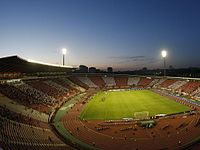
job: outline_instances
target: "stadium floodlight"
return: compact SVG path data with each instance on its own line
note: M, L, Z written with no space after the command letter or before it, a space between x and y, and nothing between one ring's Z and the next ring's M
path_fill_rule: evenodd
M62 54L63 58L62 56L63 63L63 67L65 64L65 56L67 52L67 50L68 49L64 48L62 50Z
M166 61L167 51L166 50L162 50L161 54L163 58L164 62L164 70L163 68L164 73L163 73L165 77L166 75Z
M67 49L65 48L62 49L62 54L65 55L66 55Z
M167 55L167 51L163 50L161 53L163 58L165 58Z

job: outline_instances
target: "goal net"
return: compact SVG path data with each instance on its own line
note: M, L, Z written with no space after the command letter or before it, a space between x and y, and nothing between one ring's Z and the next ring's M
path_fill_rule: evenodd
M148 119L149 115L149 112L147 111L143 111L141 112L135 112L134 114L134 118L140 120Z

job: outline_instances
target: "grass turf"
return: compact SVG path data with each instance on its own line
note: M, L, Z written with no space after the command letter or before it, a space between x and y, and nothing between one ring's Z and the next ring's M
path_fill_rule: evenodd
M153 116L157 114L172 114L186 111L190 110L190 108L166 97L160 95L149 90L133 90L129 91L116 91L100 92L95 95L90 101L82 112L81 111L80 117L81 119L90 120L115 120L125 118L132 118L134 117L134 113L137 112L147 111L149 112L149 116Z

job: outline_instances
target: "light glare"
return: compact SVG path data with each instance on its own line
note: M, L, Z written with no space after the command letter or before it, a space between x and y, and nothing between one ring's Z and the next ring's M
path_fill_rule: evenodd
M57 67L71 68L74 68L71 66L66 66L54 64L47 63L43 62L30 59L25 59L29 62L32 63L36 63L44 65L52 66Z
M163 50L161 53L163 58L164 56L164 59L167 55L167 51Z
M65 48L62 49L62 54L65 55L66 55L67 49Z

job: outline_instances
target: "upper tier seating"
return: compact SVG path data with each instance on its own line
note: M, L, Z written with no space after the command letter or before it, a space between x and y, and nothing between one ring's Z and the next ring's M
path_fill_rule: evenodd
M54 78L52 79L51 80L60 85L64 87L69 90L76 90L70 83L69 85L69 81L68 83L66 78Z
M200 87L198 87L191 95L193 96L198 100L200 100Z
M137 85L138 86L146 87L150 85L149 84L154 80L151 78L142 77L141 79L140 77L140 80Z
M181 80L177 81L174 83L168 86L168 88L176 90L177 89L187 83L188 82L184 80Z
M155 87L156 87L163 83L166 79L164 78L162 78L158 80L159 81L152 86Z
M116 84L114 78L111 76L103 76L102 78L106 84L107 87L111 87L116 86Z
M123 87L127 86L128 78L127 76L116 76L114 77L115 81L117 87Z
M140 77L128 77L128 85L130 86L134 86L132 85L137 86L138 83L140 79Z
M58 96L60 93L56 88L52 87L46 83L42 81L38 80L37 80L33 82L31 81L30 81L25 82L30 86L38 90L43 92L44 93L52 97L56 98L60 97Z
M180 87L181 91L191 94L193 92L199 87L200 87L200 82L194 81L190 81L188 82L182 86Z
M102 80L101 76L88 76L93 83L97 85L97 86L101 88L104 87L105 87L105 83L103 79Z
M148 86L152 87L159 82L159 79L153 79L153 80Z
M68 91L69 90L65 87L59 84L57 84L57 83L50 80L45 81L43 82L47 84L50 86L55 88L62 93L64 93Z
M159 87L165 88L169 88L167 87L169 86L176 82L177 80L172 79L168 79L166 80L159 85Z
M69 87L70 86L77 91L84 92L85 92L86 89L82 87L77 84L73 83L70 79L66 78L63 78L65 84L65 81L68 85L69 83Z
M82 76L78 76L80 77L77 77L80 81L88 86L88 87L93 88L97 88L97 84L96 86L88 77Z
M27 95L29 95L31 97L36 98L33 100L36 100L32 103L36 102L34 103L40 103L51 104L55 102L56 100L52 97L49 96L41 91L34 88L24 82L21 81L21 82L13 84L14 88L15 87Z
M49 103L50 104L52 105L55 101L54 99L49 98L49 99L44 97L44 99L42 99L43 95L39 92L25 88L23 88L27 86L17 87L17 88L11 84L0 84L0 93L1 93L7 97L13 100L14 100L19 103L29 107L34 108L40 111L47 113L51 112L51 109L48 108Z
M78 85L83 88L88 89L90 87L88 85L80 81L78 78L74 76L71 76L67 78L69 79L69 80L73 82L73 83Z

